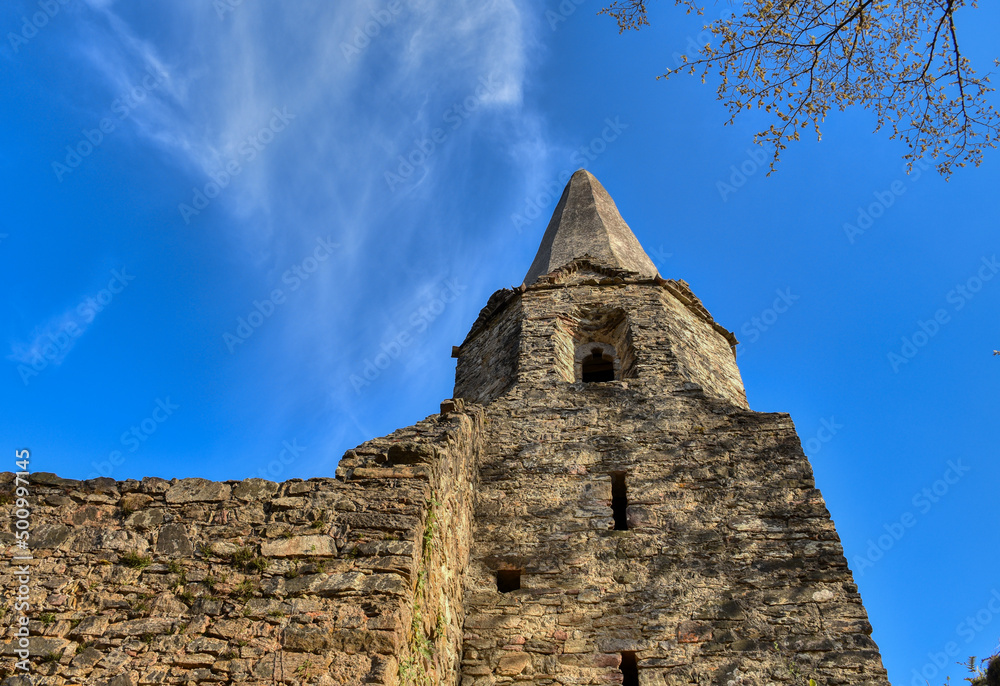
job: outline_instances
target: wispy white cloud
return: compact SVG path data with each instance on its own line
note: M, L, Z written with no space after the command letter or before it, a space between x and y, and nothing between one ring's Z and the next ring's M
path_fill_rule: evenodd
M170 82L134 113L129 131L181 171L199 190L232 159L241 161L241 172L213 203L231 218L226 229L265 288L289 265L301 260L317 236L334 235L342 251L336 264L315 274L316 281L289 305L275 356L309 356L316 384L333 388L334 406L356 401L346 378L368 346L376 346L396 324L394 314L418 307L422 290L461 270L470 263L452 230L476 218L487 244L509 237L508 217L484 218L478 201L456 202L455 188L472 188L480 168L506 169L511 186L539 176L548 156L542 117L526 108L523 96L532 61L540 12L525 0L404 0L386 22L387 1L358 2L240 3L222 16L204 0L177 0L157 9L108 0L87 0L76 47L111 90L126 88L146 68L167 72ZM385 174L437 128L447 134L400 188L390 188ZM295 120L251 161L240 150L271 119L273 108L287 108ZM399 364L396 374L418 373L423 353L414 348L409 362ZM345 340L345 322L352 322L348 346L330 343ZM344 347L357 351L354 358L344 359ZM470 293L482 289L467 276ZM178 204L192 201L190 195L176 198ZM288 412L299 401L288 397ZM367 284L363 298L356 285ZM177 231L186 230L179 215Z
M17 371L25 385L47 367L61 365L93 323L128 287L136 277L125 268L110 270L107 287L99 290L93 295L83 298L73 306L57 313L33 328L28 341L12 340L7 358L18 365Z
M485 4L439 0L412 0L352 59L345 58L343 47L380 9L377 3L299 3L293 13L282 7L243 3L221 17L209 4L192 0L175 2L161 14L130 22L129 7L107 0L86 0L91 11L81 19L78 48L114 91L128 89L148 67L169 74L169 84L134 115L135 130L203 175L215 172L236 156L242 143L265 124L273 107L286 107L296 113L301 129L287 149L300 153L297 160L273 152L241 173L239 188L226 193L226 205L244 219L256 211L275 211L275 196L288 193L280 178L299 180L303 167L322 159L321 176L307 179L312 186L350 189L350 196L367 195L365 185L381 186L382 169L425 127L435 125L447 109L473 92L479 79L492 75L497 85L478 103L481 110L504 108L513 116L521 103L529 31L516 0L494 0ZM466 140L477 125L470 122Z
M13 341L7 359L22 365L35 365L44 367L48 365L59 366L69 354L79 338L86 331L88 324L74 307L58 314L34 328L28 341L21 340Z

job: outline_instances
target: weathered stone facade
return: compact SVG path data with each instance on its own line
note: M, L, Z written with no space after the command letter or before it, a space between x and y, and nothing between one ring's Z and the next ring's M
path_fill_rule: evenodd
M520 295L520 311L546 313L523 325L538 333L522 337L520 378L528 379L488 405L487 447L480 461L471 565L467 578L463 672L466 686L512 682L531 677L533 683L607 684L621 678L622 653L635 656L640 684L816 683L821 684L886 683L876 645L833 526L788 415L749 412L726 339L672 298L666 284L632 282L583 271L565 274L558 284L534 285ZM552 344L560 329L582 313L621 305L630 324L636 361L633 376L603 383L571 382L554 373L553 356L573 357ZM617 478L624 482L627 530L614 530L612 483ZM497 593L497 570L521 571L521 590Z
M32 683L143 684L233 683L501 685L830 684L888 684L877 647L834 527L789 416L749 410L728 332L716 324L684 282L660 279L600 183L579 171L568 185L525 284L495 293L458 349L455 400L443 403L441 414L346 453L334 477L277 484L260 480L218 483L195 479L79 482L35 475L32 493ZM8 630L3 665L12 672L16 645ZM4 590L14 588L14 568L0 570ZM0 537L13 555L13 528Z
M107 479L76 481L38 473L31 477L31 523L31 682L16 676L13 630L6 631L3 653L4 684L245 684L302 683L317 684L400 683L399 676L431 679L433 683L456 683L464 613L462 575L468 557L474 460L482 448L484 410L457 408L348 451L339 465L336 477L275 483L259 479L219 483L201 479L122 481ZM17 582L13 563L0 568L8 627ZM13 532L1 534L8 562L15 553ZM10 492L13 474L3 474L4 492Z

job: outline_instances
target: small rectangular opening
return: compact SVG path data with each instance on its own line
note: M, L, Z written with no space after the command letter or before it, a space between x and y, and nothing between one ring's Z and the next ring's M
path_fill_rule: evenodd
M623 651L621 654L621 662L620 669L623 677L622 686L639 686L637 658L635 652L631 651Z
M585 383L615 381L613 360L603 354L601 348L594 348L591 355L589 355L582 360L581 379Z
M612 480L612 506L614 521L614 530L628 530L627 511L628 506L626 484L625 482L626 472L611 472Z
M497 590L501 593L506 593L517 590L521 588L521 570L499 570L497 573Z

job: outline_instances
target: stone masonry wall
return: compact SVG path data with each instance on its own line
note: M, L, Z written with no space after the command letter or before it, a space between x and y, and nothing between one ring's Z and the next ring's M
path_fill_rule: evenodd
M17 646L10 619L17 574L13 563L0 567L5 613L0 686L84 684L127 686L162 684L325 684L401 686L593 686L624 683L642 686L887 685L886 674L842 547L788 415L750 412L731 348L734 336L717 325L684 282L645 278L578 260L531 285L495 293L458 352L455 399L442 404L442 413L347 452L331 479L211 482L202 479L70 480L43 474L31 475L31 682L14 674ZM596 383L575 382L575 356L597 342L614 353L621 379ZM13 520L0 535L7 562L16 552ZM13 474L0 475L0 502L10 508Z
M623 312L630 345L643 353L636 361L635 374L670 379L678 384L693 383L744 408L748 405L732 347L736 338L718 326L684 282L631 278L625 273L580 261L530 287L495 292L457 353L455 397L486 404L503 394L512 384L531 385L559 380L572 373L574 352L567 329L578 339L589 327L600 329L601 318Z
M487 433L477 492L471 563L466 578L466 622L461 686L637 683L642 686L807 684L888 686L866 614L832 522L788 415L750 412L727 338L683 284L581 273L538 283L520 294L524 314L517 383L487 407ZM554 364L565 351L557 321L582 317L594 322L602 310L623 309L631 330L636 372L627 378L597 383L568 382ZM616 530L612 483L624 480L627 530ZM635 659L637 681L624 681L623 662ZM520 589L501 592L503 583L520 573Z
M558 324L567 320L585 324L599 317L602 312L624 312L635 359L634 378L654 379L664 387L679 387L686 383L696 385L741 407L748 407L742 382L729 341L722 334L691 293L691 307L677 299L682 293L665 282L596 275L583 271L566 275L551 285L542 283L527 289L520 297L524 320L519 349L517 382L523 386L537 387L561 380L558 359L566 355L559 345ZM490 337L482 334L480 347L485 347Z
M448 411L347 452L335 478L293 480L280 484L257 479L219 483L201 479L73 480L35 473L31 480L31 682L17 677L12 617L15 570L13 524L0 534L5 560L0 576L4 591L3 684L91 684L119 686L146 684L367 684L454 683L459 664L463 607L462 574L468 558L471 502L477 456L482 447L482 410L456 403L443 408ZM12 474L1 474L4 507L11 507Z
M520 343L522 315L519 298L511 290L500 290L492 295L462 346L456 369L455 397L486 404L506 391L516 381L518 370L518 350Z
M489 433L477 497L472 563L467 579L463 686L513 684L620 684L622 652L635 652L642 686L702 684L820 684L888 684L868 620L830 518L788 415L754 413L691 390L663 393L653 385L634 381L553 385L539 389L515 389L489 407ZM612 473L625 472L628 530L613 530ZM497 570L521 570L521 589L500 594L496 578Z

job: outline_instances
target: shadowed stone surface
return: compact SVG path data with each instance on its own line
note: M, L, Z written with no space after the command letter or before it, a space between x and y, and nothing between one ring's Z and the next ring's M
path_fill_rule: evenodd
M620 214L612 198L596 178L586 170L580 170L573 174L562 195L544 234L539 250L524 280L524 285L531 285L540 277L568 264L576 258L588 257L603 265L652 277L657 274L656 268Z

